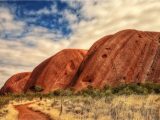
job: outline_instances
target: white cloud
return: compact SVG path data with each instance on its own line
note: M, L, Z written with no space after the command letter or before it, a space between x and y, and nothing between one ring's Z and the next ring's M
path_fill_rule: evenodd
M77 16L70 11L68 10L66 10L62 13L64 17L68 20L71 25L75 23L75 21L76 23L78 19Z
M56 5L52 5L51 8L52 9L46 8L46 7L37 11L26 11L28 12L24 14L31 15L46 15L55 14L57 11L58 13Z
M12 41L6 41L5 38L1 37L0 44L0 79L2 80L1 85L3 84L5 80L13 74L18 72L25 71L30 71L38 64L43 60L48 57L52 55L58 51L65 48L83 48L87 49L97 40L102 37L106 35L111 34L123 29L133 28L134 29L154 31L160 31L160 18L159 14L160 8L160 1L158 0L99 0L95 1L87 0L82 0L84 1L78 0L81 2L82 8L79 12L83 15L82 17L87 19L83 19L79 22L76 21L78 20L77 16L68 10L64 11L63 15L68 20L73 31L73 34L68 38L63 38L62 40L56 41L55 40L57 36L61 36L61 33L56 31L52 31L46 28L42 27L33 26L28 29L28 33L21 38L13 38ZM22 21L15 21L13 16L8 9L0 8L0 34L6 31L12 32L17 35L26 29L26 23ZM48 8L43 9L33 14L54 14L56 11L54 6L50 12ZM73 1L66 1L71 7L75 8L80 5ZM63 21L62 19L59 21Z
M9 10L10 9L6 9L2 7L0 9L0 15L1 13L0 18L0 36L1 36L5 35L2 33L11 34L12 34L16 36L16 35L20 35L21 32L24 32L22 31L25 25L23 22L14 20L14 19Z
M6 8L0 8L0 15L1 13L0 20L0 48L0 77L1 83L0 81L0 86L2 86L7 79L12 75L19 72L26 71L30 71L42 61L48 57L59 51L61 49L68 46L69 42L64 40L59 41L59 42L55 41L56 37L62 35L57 31L52 31L48 29L43 27L33 26L27 27L26 23L22 21L18 21L14 20L14 17L12 13ZM28 32L23 36L21 37L19 38L15 36L20 35L28 28ZM6 34L10 32L9 36L12 40L8 40L6 39L8 38L1 36Z
M129 28L142 30L155 31L159 31L160 29L160 18L159 14L160 8L160 1L158 0L146 0L148 1L142 0L103 0L99 1L99 0L95 3L96 0L94 1L86 0L82 2L83 6L81 10L81 12L85 18L94 18L87 21L83 20L78 23L73 23L72 26L73 31L74 29L74 33L71 38L72 42L70 46L76 47L87 48L97 40L102 37L108 34L111 34L123 29L127 29Z

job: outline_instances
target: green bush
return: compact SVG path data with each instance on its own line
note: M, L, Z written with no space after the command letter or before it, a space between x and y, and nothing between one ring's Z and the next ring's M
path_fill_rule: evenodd
M142 84L136 83L138 84L134 83L132 84L125 84L112 88L112 93L115 94L149 94L153 93L160 94L160 84L156 83L140 83Z
M35 92L39 92L43 91L43 88L41 86L37 85L35 86L34 87Z
M148 83L141 85L147 89L149 93L154 93L159 94L160 92L160 84L156 83Z
M90 86L86 89L77 93L77 95L88 96L96 97L109 96L114 94L118 95L122 95L125 94L123 95L139 94L153 94L151 93L156 94L160 94L160 84L156 83L133 83L131 84L123 84L116 87L105 86L104 88L100 90L101 89L96 89Z
M88 97L88 96L100 98L98 97L106 97L114 95L123 95L140 94L144 95L147 94L160 94L160 84L156 83L149 83L139 84L133 83L135 84L126 84L120 85L116 87L105 86L103 89L96 89L90 86L86 89L78 92L76 93L72 90L71 89L61 90L57 90L50 93L46 94L41 93L42 90L43 92L43 88L40 86L34 86L34 89L36 93L32 92L30 92L23 94L11 94L11 93L5 96L5 98L9 98L5 101L3 96L1 96L0 101L0 105L7 103L8 99L15 99L20 100L24 98L27 99L31 100L35 98L49 98L57 96L83 96Z

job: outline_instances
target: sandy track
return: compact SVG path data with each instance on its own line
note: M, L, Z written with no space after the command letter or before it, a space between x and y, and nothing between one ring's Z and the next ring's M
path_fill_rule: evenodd
M30 103L28 104L16 105L15 107L18 111L19 112L18 119L19 120L52 120L49 118L50 117L40 112L34 111L27 107L32 103Z

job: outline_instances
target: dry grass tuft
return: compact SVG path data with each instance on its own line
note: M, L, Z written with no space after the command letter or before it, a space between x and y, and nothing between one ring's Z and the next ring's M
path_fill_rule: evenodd
M34 104L30 105L30 107L34 110L39 110L49 115L54 119L69 120L159 120L160 118L160 96L158 95L132 95L128 96L111 96L106 98L102 98L98 99L99 98L83 97L67 97L59 98L45 99Z

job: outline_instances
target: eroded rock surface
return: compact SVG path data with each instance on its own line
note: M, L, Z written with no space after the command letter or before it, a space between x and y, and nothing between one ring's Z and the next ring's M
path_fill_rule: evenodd
M80 90L86 88L88 85L97 88L103 88L105 85L114 86L122 84L134 83L155 82L160 82L160 33L152 32L145 32L133 30L125 30L117 33L113 35L104 37L94 44L88 52L85 59L79 69L76 77L74 87L76 90Z
M124 30L119 32L112 35L106 36L94 43L88 52L84 50L76 49L66 49L59 52L53 56L47 59L35 68L32 73L23 73L17 74L13 76L9 79L1 90L1 93L9 92L16 93L26 92L31 90L34 91L36 87L43 90L40 92L47 93L59 89L73 88L77 91L87 88L89 86L96 88L102 88L107 85L113 87L121 84L138 83L152 82L156 83L160 83L160 32L154 32L131 30Z
M24 73L20 73L13 75L11 78L10 77L1 89L0 92L1 94L14 93L23 93L24 91L25 86L28 80L28 78L29 78L31 73L29 72L22 72Z
M34 69L28 82L27 81L26 90L27 90L30 88L35 87L37 86L42 88L43 90L42 92L46 93L59 89L64 89L68 87L69 87L70 84L78 69L83 59L87 52L85 50L71 49L67 49L60 51L60 52L46 60L39 65Z

